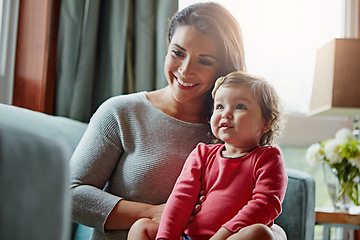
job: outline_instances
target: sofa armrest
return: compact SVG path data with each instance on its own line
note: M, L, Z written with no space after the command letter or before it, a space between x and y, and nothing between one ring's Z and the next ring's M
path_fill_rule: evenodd
M56 138L62 141L67 145L74 151L84 132L88 124L82 122L71 119L64 117L58 116L54 116L30 110L24 108L18 107L12 105L0 104L0 124L6 124L12 127L16 127L25 131L44 136L50 138Z
M68 196L69 177L68 172L68 162L88 124L64 117L54 116L10 105L0 104L0 223L0 239L69 239L68 231L71 225L70 210L71 205ZM2 234L12 234L4 238ZM63 219L67 219L64 226ZM52 231L54 235L49 235Z
M65 240L69 238L70 234L70 197L68 191L69 179L68 160L72 153L71 149L55 138L50 138L26 131L21 128L5 124L0 121L0 224L0 239L44 239Z
M315 212L315 182L312 176L304 172L293 169L287 169L287 174L289 179L286 193L282 208L282 212L275 221L275 223L281 226L285 231L289 240L314 240Z

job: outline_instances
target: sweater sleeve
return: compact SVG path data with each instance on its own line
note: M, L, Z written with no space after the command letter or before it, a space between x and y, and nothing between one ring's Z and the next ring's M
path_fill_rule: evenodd
M203 167L203 163L201 153L201 146L205 146L205 144L200 143L192 152L187 159L168 200L162 216L156 239L163 238L173 240L178 240L184 231L197 200L201 187L201 172Z
M281 213L281 204L284 198L286 190L288 178L287 177L283 157L281 151L275 147L268 147L258 156L253 167L253 176L255 183L255 187L253 190L253 197L232 219L222 226L232 232L236 232L246 226L258 223L264 224L272 227L274 219Z
M73 220L98 229L104 232L104 225L108 216L114 207L121 198L112 194L106 192L102 190L113 172L115 167L122 152L118 130L118 126L116 118L116 111L112 106L112 101L107 101L99 108L92 118L70 161L70 171L72 180L71 184L72 210Z

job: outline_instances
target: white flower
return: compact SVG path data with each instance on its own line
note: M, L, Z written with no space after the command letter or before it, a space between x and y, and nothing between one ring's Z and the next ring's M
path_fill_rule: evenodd
M360 170L360 156L358 156L354 158L350 158L349 161L352 165L356 167Z
M359 196L360 192L357 186L358 186L360 177L360 143L358 139L353 136L350 130L346 128L338 130L334 139L330 139L326 140L321 143L314 144L309 147L306 156L306 158L310 165L313 165L318 162L325 161L331 168L335 169L334 173L341 184L342 182L339 193L347 195L355 205L360 206L360 200Z
M360 170L360 156L359 154L353 158L350 158L349 161L352 165L356 167ZM357 148L359 149L360 152L360 146L358 144Z
M324 157L320 150L321 150L321 144L317 143L315 143L310 146L307 151L306 158L308 162L311 166L314 166L324 158Z
M339 140L341 144L344 143L348 142L353 139L353 136L351 130L347 128L342 128L338 130L335 136L335 139Z
M339 163L341 162L343 157L341 155L339 152L339 147L342 143L340 140L336 139L331 139L325 144L324 149L325 156L329 161L330 164Z

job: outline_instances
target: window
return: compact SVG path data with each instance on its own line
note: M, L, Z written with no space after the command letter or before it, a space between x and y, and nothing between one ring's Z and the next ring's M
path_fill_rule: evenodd
M303 0L299 1L291 0L274 0L270 1L266 0L216 0L221 4L227 8L235 17L238 21L242 29L244 38L245 52L247 67L249 72L262 76L272 83L285 103L285 107L287 111L300 113L307 113L310 101L316 54L317 49L328 42L332 39L341 37L342 33L342 1L334 0ZM179 0L179 8L181 9L194 2L201 2L201 0Z
M3 16L4 6L4 0L0 0L0 36L0 47L1 51L0 62L0 74L3 75L4 73L4 59L5 53L4 55L5 46L5 42L3 30L4 32L4 26L2 26L6 24L6 22Z
M12 101L12 90L13 82L14 64L15 56L16 40L18 12L19 0L0 0L0 103L5 103L10 104Z
M0 0L0 19L2 19L3 5L3 1L5 0ZM2 27L0 23L0 40L1 38L1 31Z
M289 120L281 143L287 146L299 146L304 147L318 141L333 137L337 130L342 126L351 127L351 119L344 117L331 117L327 116L313 117L306 117L310 102L317 49L328 43L331 39L345 36L345 13L347 1L329 0L214 0L228 9L238 21L242 29L244 39L246 63L249 72L263 77L273 84L284 103ZM179 0L179 10L193 3L208 1L206 0ZM331 126L329 127L313 127L318 126L320 121L322 126ZM353 9L354 5L349 7Z

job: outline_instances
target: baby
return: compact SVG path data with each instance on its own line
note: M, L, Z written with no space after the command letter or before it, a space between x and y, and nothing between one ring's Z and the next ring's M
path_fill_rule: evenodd
M209 145L199 143L189 156L167 202L161 220L160 225L149 219L141 219L134 223L129 233L129 239L168 239L172 240L185 239L201 240L206 239L276 239L278 234L274 229L274 220L280 213L287 185L287 177L283 157L279 147L271 146L280 134L282 114L280 100L275 90L269 83L262 79L244 72L234 72L218 79L213 90L214 106L210 122L213 135L223 142ZM192 222L188 223L199 194L202 189L205 194L205 200L201 205L201 211L196 214Z

